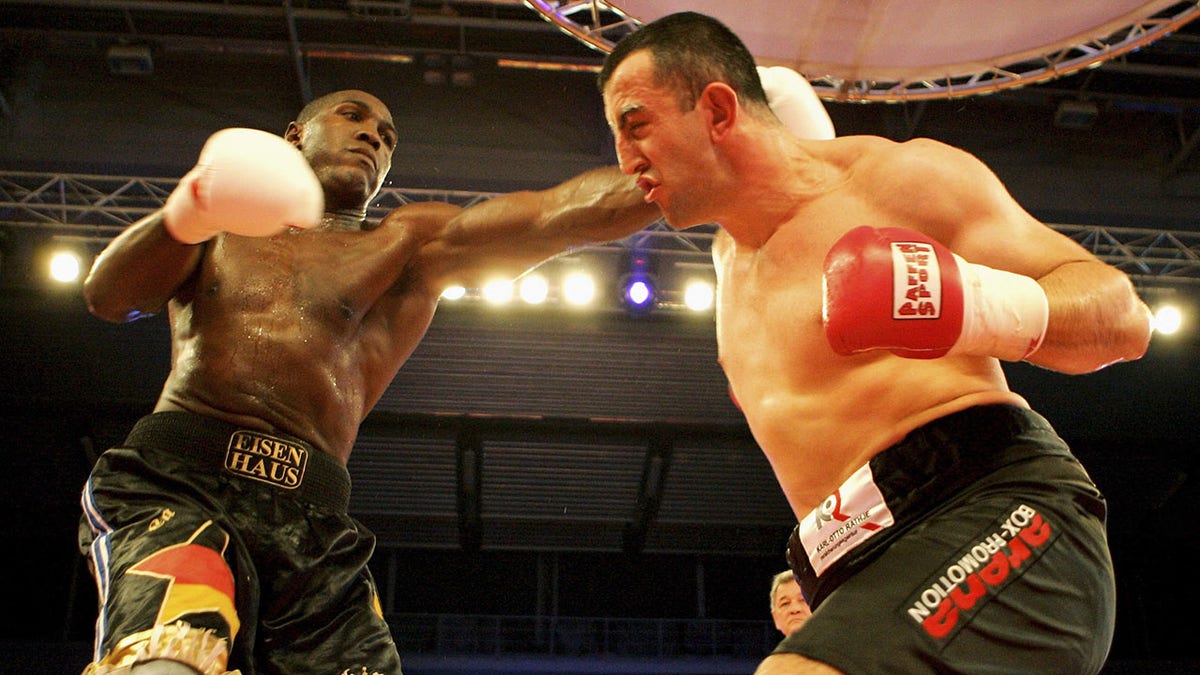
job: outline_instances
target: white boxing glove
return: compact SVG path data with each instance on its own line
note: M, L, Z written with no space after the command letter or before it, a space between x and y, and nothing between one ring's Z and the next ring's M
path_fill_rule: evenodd
M770 107L775 114L793 134L801 138L812 140L829 140L835 137L833 124L822 102L809 82L797 72L789 68L780 66L764 67L759 66L757 70Z
M280 137L263 131L244 128L231 128L218 131L209 138L202 150L197 164L181 181L166 201L163 211L165 228L171 236L182 243L193 244L205 241L222 232L255 237L271 236L288 228L312 228L319 222L324 212L324 194L318 179L300 150Z

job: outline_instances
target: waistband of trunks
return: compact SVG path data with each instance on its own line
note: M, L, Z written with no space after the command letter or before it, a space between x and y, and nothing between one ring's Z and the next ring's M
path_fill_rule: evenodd
M1074 459L1067 445L1042 416L1024 407L1000 404L973 407L942 417L912 431L905 438L874 456L868 463L871 477L891 514L894 524L856 547L852 554L835 563L818 575L810 563L797 527L789 538L787 558L810 604L817 603L853 572L851 568L904 532L910 525L944 504L955 495L1000 468L1035 457L1058 456Z
M173 456L185 458L206 470L251 481L293 494L300 500L319 506L344 511L349 505L350 479L347 469L335 459L300 439L275 432L270 433L247 429L223 421L184 411L155 412L142 418L134 426L126 440L127 447L169 451Z
M1068 446L1042 416L1027 408L1001 404L969 408L933 421L909 433L904 439L872 458L869 463L876 482L897 518L910 509L925 511L933 499L939 501L938 492L957 491L997 469L1029 458L1049 455L1072 456Z

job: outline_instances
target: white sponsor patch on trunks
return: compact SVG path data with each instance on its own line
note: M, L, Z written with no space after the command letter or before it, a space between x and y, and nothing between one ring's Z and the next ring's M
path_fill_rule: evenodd
M819 576L836 561L880 531L894 524L894 518L873 478L869 463L864 465L857 470L833 493L801 520L798 529L799 537L814 572Z

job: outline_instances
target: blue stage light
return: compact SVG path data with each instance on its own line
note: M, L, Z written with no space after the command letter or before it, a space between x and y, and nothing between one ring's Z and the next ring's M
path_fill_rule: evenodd
M652 301L654 296L653 289L649 282L644 279L634 279L626 286L625 293L625 298L627 302L636 307L643 307Z
M621 278L620 283L621 301L628 311L638 313L648 311L655 306L658 292L651 262L646 256L634 254L628 260L629 272Z

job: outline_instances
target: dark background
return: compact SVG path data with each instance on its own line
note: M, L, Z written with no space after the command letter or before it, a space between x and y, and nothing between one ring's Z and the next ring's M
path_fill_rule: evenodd
M726 397L710 320L670 312L636 317L614 309L585 315L556 308L491 311L470 305L442 308L428 336L368 420L351 462L354 512L381 536L375 567L390 615L401 625L420 616L533 616L766 622L768 578L785 567L781 550L792 520L767 466ZM189 168L205 138L220 127L247 126L281 132L306 97L348 87L370 90L391 106L401 137L388 187L489 192L543 187L614 159L591 72L500 68L496 56L519 56L556 64L595 65L600 57L516 4L417 2L358 21L348 3L299 3L300 71L277 3L165 2L179 13L144 10L145 3L0 2L0 180L8 204L17 199L6 173L176 178ZM7 551L10 664L35 650L77 655L95 620L94 588L74 547L79 492L93 459L150 409L168 365L167 327L161 318L115 327L88 316L76 289L45 288L35 278L35 249L62 228L35 222L11 206L0 210L0 475ZM1193 238L1200 229L1200 155L1194 151L1200 126L1200 41L1193 26L1114 64L1048 83L984 97L906 104L827 104L839 133L940 138L985 159L1027 209L1048 223L1141 229ZM1011 381L1066 437L1111 501L1110 533L1119 583L1118 625L1110 672L1185 672L1195 666L1194 621L1197 544L1197 337L1186 328L1181 336L1157 336L1144 360L1072 378L1021 364L1008 366ZM463 51L476 57L473 86L427 85L423 56ZM1147 300L1175 299L1194 313L1198 282L1186 273L1134 277ZM134 75L113 73L104 56L109 45L150 44L152 71ZM1055 125L1058 103L1082 97L1100 103L1087 129ZM93 247L112 234L112 226L81 233ZM410 662L419 666L432 650L413 645ZM395 52L416 55L410 64L389 61Z

